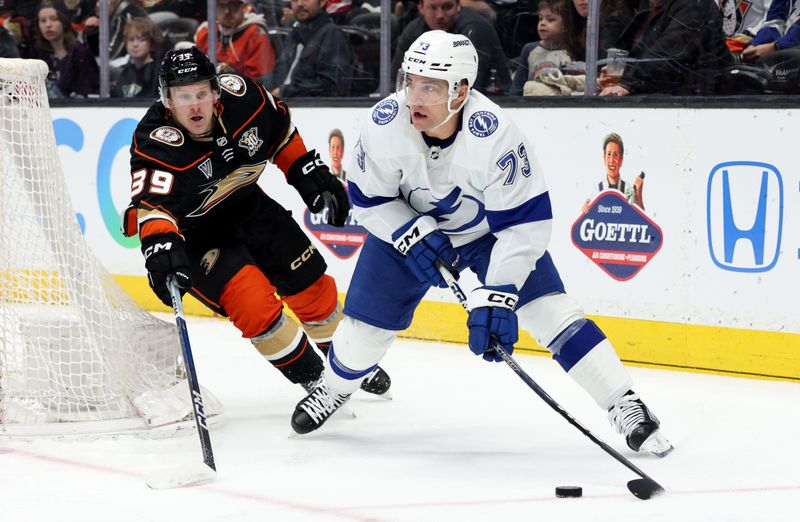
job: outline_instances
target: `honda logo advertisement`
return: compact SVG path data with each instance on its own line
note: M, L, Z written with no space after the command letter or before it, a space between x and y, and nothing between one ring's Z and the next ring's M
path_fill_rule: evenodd
M708 246L711 258L715 265L722 269L737 272L765 272L771 270L778 261L782 237L784 202L784 193L782 176L776 167L767 163L741 161L721 163L715 166L709 174L706 197Z

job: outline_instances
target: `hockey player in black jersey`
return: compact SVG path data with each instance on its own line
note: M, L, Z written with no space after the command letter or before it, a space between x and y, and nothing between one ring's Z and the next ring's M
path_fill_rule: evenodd
M269 161L277 165L313 213L328 208L328 223L342 227L350 209L346 191L313 150L309 151L292 123L288 106L249 78L235 74L217 75L211 61L195 47L183 50L167 52L159 76L160 100L153 104L136 128L131 147L132 201L125 214L126 235L140 235L150 286L163 303L171 304L165 282L168 276L212 310L227 317L272 365L291 381L310 390L321 375L323 362L309 343L309 338L324 352L342 315L335 282L326 272L326 262L285 208L275 201L256 183ZM362 388L370 393L385 394L391 384L388 375L379 368L363 380ZM295 313L303 328L283 312L284 303Z

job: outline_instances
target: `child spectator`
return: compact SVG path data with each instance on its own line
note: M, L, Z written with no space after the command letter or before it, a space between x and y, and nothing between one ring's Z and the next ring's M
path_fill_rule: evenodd
M248 11L249 7L243 0L218 0L217 5L218 30L216 55L218 72L238 72L259 81L274 69L275 63L275 54L268 35L268 29L263 15ZM205 21L198 29L195 35L196 46L204 53L208 54L208 25Z
M539 45L532 50L528 58L528 81L524 84L523 94L527 96L557 95L568 94L572 91L568 87L565 92L553 83L564 79L560 72L561 67L573 61L565 46L566 42L566 33L563 21L564 0L540 0L538 6L538 33L540 38Z
M115 71L117 77L112 88L112 96L129 98L133 97L155 99L158 94L158 77L163 39L161 31L155 23L147 17L132 18L126 25L123 33L129 61L124 65Z
M99 89L99 69L89 49L78 41L67 14L62 5L50 0L46 0L41 3L37 13L37 23L35 28L33 56L46 62L50 70L45 82L49 97L54 98L84 96L97 93Z
M563 31L563 47L570 56L570 63L581 62L585 59L585 46L588 9L588 0L565 0L561 8L557 10L560 14ZM524 85L530 78L529 59L532 53L539 45L538 41L525 44L522 49L520 56L514 60L517 66L510 90L511 95L522 95ZM581 87L575 90L582 90Z

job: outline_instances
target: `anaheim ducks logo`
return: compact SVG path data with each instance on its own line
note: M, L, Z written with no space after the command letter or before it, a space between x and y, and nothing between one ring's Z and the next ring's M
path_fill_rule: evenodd
M206 252L201 259L200 264L201 268L204 270L206 275L208 275L218 260L220 256L220 249L215 248Z
M229 174L223 179L205 186L200 190L200 194L205 194L205 198L202 204L194 210L186 215L189 217L199 217L206 213L240 188L247 186L256 182L265 169L266 162L254 165L245 165L234 171Z
M223 74L218 77L219 86L223 89L234 96L241 97L246 93L246 85L242 78L238 76L229 74Z
M178 147L184 143L184 138L182 132L177 128L169 126L163 126L153 130L150 134L150 138L157 141L164 143L171 146Z

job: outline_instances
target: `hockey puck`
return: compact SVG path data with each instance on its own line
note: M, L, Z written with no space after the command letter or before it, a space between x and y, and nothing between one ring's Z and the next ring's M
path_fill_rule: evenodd
M555 493L556 497L561 498L577 498L582 496L582 488L578 486L559 486L555 488Z

